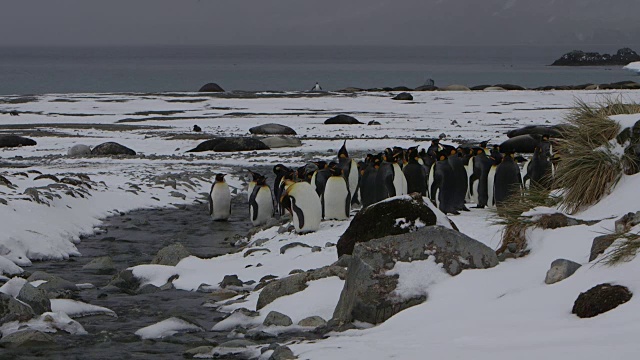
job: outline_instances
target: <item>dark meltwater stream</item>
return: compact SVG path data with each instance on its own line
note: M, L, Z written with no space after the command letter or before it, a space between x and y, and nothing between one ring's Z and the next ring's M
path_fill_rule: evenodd
M102 226L108 232L90 236L82 240L78 247L82 255L65 261L49 262L37 262L27 270L32 273L39 270L77 283L92 283L96 288L79 291L77 300L112 309L119 317L95 316L76 318L90 335L70 335L66 334L55 336L57 345L44 348L26 348L0 351L0 358L19 359L51 358L56 359L180 359L185 350L203 345L212 345L226 341L225 334L206 332L178 335L160 341L142 340L133 332L173 316L181 316L209 330L222 315L211 308L203 307L208 295L204 293L175 290L167 290L149 294L132 295L119 292L106 292L101 289L112 279L113 275L98 275L81 267L96 257L111 256L118 272L132 266L149 263L159 249L179 241L197 257L210 257L235 251L229 240L237 234L244 236L251 227L245 195L233 197L230 222L212 222L208 214L207 204L136 211L122 215L107 218Z

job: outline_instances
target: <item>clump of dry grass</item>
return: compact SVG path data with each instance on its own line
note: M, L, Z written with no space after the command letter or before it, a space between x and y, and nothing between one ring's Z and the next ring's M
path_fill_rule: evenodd
M634 259L640 249L640 233L631 233L615 234L610 234L617 239L609 248L602 258L596 263L601 263L609 266L613 266L621 263L630 261Z
M496 251L498 254L504 252L510 243L514 243L518 252L526 249L527 243L526 234L526 230L537 225L529 216L523 216L522 214L538 206L555 206L560 200L558 196L552 195L548 189L537 186L533 186L523 192L517 191L497 208L496 215L491 223L504 226L502 234L500 247Z
M564 133L564 139L559 140L556 147L560 156L555 178L554 188L562 188L566 191L563 196L562 209L572 214L588 206L595 204L613 188L618 181L630 162L627 155L618 155L613 152L611 143L621 130L620 125L608 117L614 115L636 113L640 112L640 104L632 103L623 103L621 97L617 98L605 98L593 106L576 99L576 105L569 113L566 119L569 125Z

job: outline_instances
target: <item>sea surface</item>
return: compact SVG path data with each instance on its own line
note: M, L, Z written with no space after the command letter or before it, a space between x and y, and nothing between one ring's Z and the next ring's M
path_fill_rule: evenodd
M639 80L637 74L624 70L619 66L592 67L552 67L548 65L563 54L574 49L564 46L456 46L400 47L344 46L338 47L280 46L235 46L155 47L0 47L0 95L87 92L141 92L196 91L205 83L216 82L226 90L265 91L302 91L311 89L317 80L324 90L337 90L349 87L364 88L406 86L413 88L424 84L427 78L434 79L436 86L459 84L470 86L485 84L511 83L529 87L552 85L574 85L588 83L607 83L628 80ZM615 52L618 46L600 46L580 49L586 51ZM640 51L640 46L629 46Z

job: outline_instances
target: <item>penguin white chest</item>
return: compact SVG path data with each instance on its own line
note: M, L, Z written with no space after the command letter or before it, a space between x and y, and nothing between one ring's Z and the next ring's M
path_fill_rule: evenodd
M322 209L320 199L315 190L306 182L293 184L287 191L290 198L293 222L294 227L297 233L304 233L318 231L322 216Z
M230 215L231 201L230 190L228 185L224 182L216 182L212 188L210 195L210 214L213 220L227 220Z
M350 202L350 193L347 184L342 176L333 176L328 179L322 201L324 219L345 220L349 218Z
M272 198L270 188L265 185L254 191L255 193L250 198L250 214L252 223L254 226L261 225L267 222L273 215L274 210Z
M396 191L396 195L403 195L407 194L407 181L405 176L401 168L398 163L393 163L394 172L394 176L393 183Z

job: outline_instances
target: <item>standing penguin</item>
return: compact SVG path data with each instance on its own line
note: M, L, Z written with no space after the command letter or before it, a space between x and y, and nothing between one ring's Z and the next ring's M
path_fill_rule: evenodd
M229 186L225 181L224 178L227 174L216 174L215 180L211 188L209 195L209 213L214 221L225 221L229 219L231 208L231 198Z
M294 228L297 233L304 233L318 231L322 216L321 202L316 192L309 183L303 182L297 182L288 187L282 196L281 203L292 215Z
M455 184L453 180L454 176L453 170L447 158L449 151L443 149L439 154L438 160L432 167L429 179L429 196L437 205L440 210L446 214L448 213L458 215L459 213L456 208L454 201L455 197Z
M251 195L258 179L264 176L261 175L261 174L248 170L251 176L252 176L252 180L249 182L248 186L248 190L247 197L249 201L251 196Z
M273 189L276 201L277 201L277 209L279 215L284 215L284 210L279 205L279 200L282 194L280 190L281 188L281 181L283 176L291 171L289 168L282 164L274 165L273 171L276 176L274 180L274 184Z
M549 143L547 137L547 141L541 141L535 148L532 158L525 167L527 172L524 178L524 185L527 186L527 180L529 183L528 188L536 186L548 189L550 188L553 175L551 157L551 144Z
M476 151L476 155L470 163L472 162L473 166L473 172L469 179L469 190L472 202L476 203L476 208L483 208L488 205L489 199L489 174L493 165L493 160L488 156L483 148L478 148Z
M518 165L513 158L513 153L510 152L505 154L500 165L498 165L495 171L494 184L494 197L496 206L499 206L511 196L518 193L522 187L522 179L520 169Z
M449 148L449 152L447 160L452 170L452 177L450 181L453 182L453 199L451 199L454 205L455 210L469 211L465 205L465 200L468 188L468 176L462 158L458 156L458 152L454 147Z
M339 164L343 171L344 176L347 181L350 193L352 197L351 203L357 202L358 187L360 175L357 164L354 160L350 158L348 152L346 148L346 139L341 147L338 152L338 160Z
M327 181L324 192L321 196L322 214L322 218L326 220L345 220L349 218L351 200L351 196L347 182L343 175L343 171L339 166L334 166L330 168L331 175Z
M423 196L427 196L427 175L425 167L419 163L420 157L416 146L409 148L407 153L408 161L403 169L403 173L405 176L407 184L407 193L412 193L416 192L421 194Z
M364 208L376 202L376 182L377 174L381 160L379 156L367 155L367 159L365 159L365 163L361 171L361 175L359 185L361 201Z
M403 195L407 194L407 181L405 176L400 165L404 163L404 150L400 149L398 152L397 148L392 155L393 185L394 188L393 191L389 190L390 196L394 196ZM392 192L395 195L391 195Z
M386 152L377 156L382 160L379 164L378 170L376 174L375 187L375 203L380 201L396 195L395 191L394 176L394 168L391 162L390 154Z
M262 176L257 178L256 183L249 197L250 211L251 222L255 226L265 224L269 219L273 217L274 209L272 196L270 187L266 183L266 177Z

